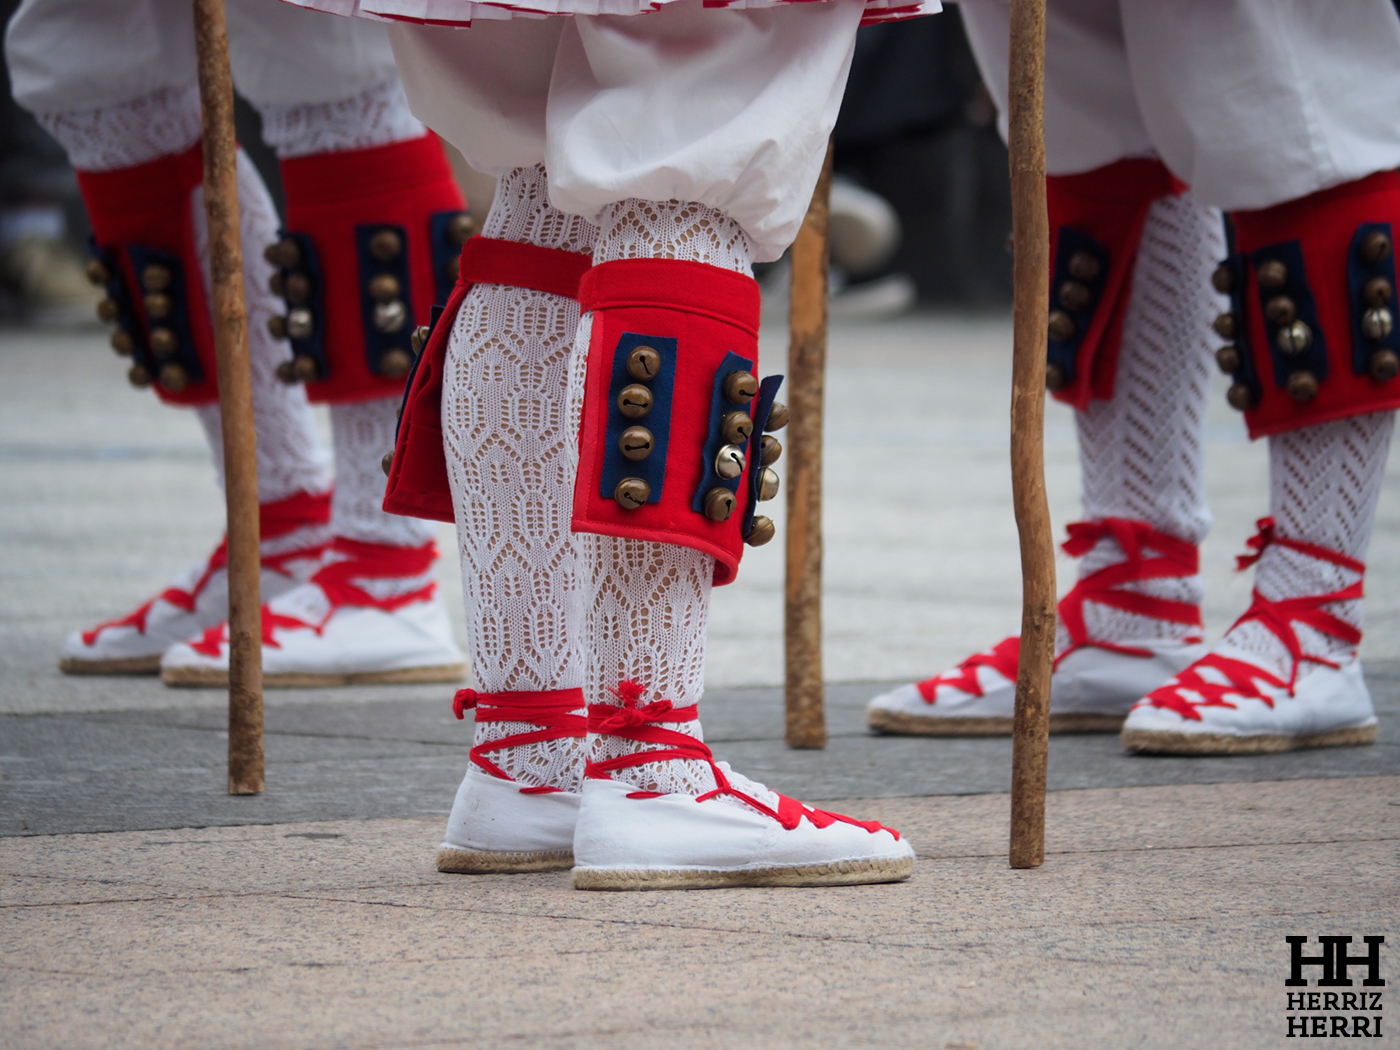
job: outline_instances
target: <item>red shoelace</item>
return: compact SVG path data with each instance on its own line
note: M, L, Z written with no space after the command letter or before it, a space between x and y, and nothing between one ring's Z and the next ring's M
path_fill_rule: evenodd
M1259 700L1272 708L1274 700L1259 688L1260 681L1276 688L1286 688L1290 696L1294 695L1299 667L1303 661L1336 668L1338 662L1304 653L1293 624L1300 623L1354 646L1361 642L1361 631L1321 607L1330 603L1363 598L1363 580L1332 592L1274 601L1253 590L1251 607L1233 624L1231 630L1248 621L1258 621L1279 639L1291 656L1291 673L1287 681L1249 662L1210 653L1139 702L1173 711L1190 720L1201 721L1198 707L1236 707L1225 698L1228 694ZM1365 563L1322 546L1278 536L1275 520L1267 516L1257 522L1258 533L1246 542L1251 552L1237 557L1239 571L1255 565L1269 546L1283 547L1364 575ZM1228 680L1224 684L1202 676L1202 669L1212 669ZM1200 699L1188 699L1186 692L1198 695Z
M489 693L468 688L458 690L453 699L453 713L461 721L467 709L475 709L476 722L524 722L539 727L534 731L511 734L494 741L474 746L469 753L469 760L491 775L504 780L515 781L486 756L489 752L553 740L585 737L588 729L587 718L573 713L585 706L582 688L534 692L520 691ZM521 787L521 794L541 794L561 791L556 786Z

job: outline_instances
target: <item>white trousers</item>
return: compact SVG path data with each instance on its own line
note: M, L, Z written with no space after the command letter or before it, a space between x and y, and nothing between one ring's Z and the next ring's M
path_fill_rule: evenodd
M1047 14L1045 113L1047 168L1051 174L1078 174L1126 157L1158 156L1175 175L1190 185L1199 202L1228 210L1264 208L1400 165L1400 18L1390 0L1049 0ZM971 44L1006 131L1009 17L1007 0L971 0L960 6Z
M761 10L704 9L702 0L679 0L650 15L484 21L463 29L398 24L389 31L413 114L460 150L473 167L492 174L541 163L547 167L552 205L595 223L606 205L628 199L699 201L734 219L754 243L756 262L776 259L795 237L806 211L839 109L863 7L861 0L790 4Z
M75 112L115 106L168 89L186 88L197 81L191 0L23 0L5 31L6 56L15 101L32 112ZM256 106L318 104L349 98L394 78L394 63L384 25L363 20L330 18L275 0L225 0L230 42L230 61L236 89Z

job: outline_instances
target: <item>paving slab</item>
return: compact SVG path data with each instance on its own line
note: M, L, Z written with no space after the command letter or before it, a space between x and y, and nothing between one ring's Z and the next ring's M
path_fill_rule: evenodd
M505 877L442 876L430 867L440 823L424 818L12 838L0 841L0 1025L6 1047L472 1047L839 1046L967 1048L1018 1047L1278 1047L1286 1032L1287 935L1393 931L1399 894L1393 873L1400 822L1400 776L1336 780L1096 789L1050 795L1048 862L1038 871L1012 872L1004 862L1008 799L1003 795L842 801L843 808L902 826L920 854L916 875L906 884L829 890L797 889L638 894L580 893L563 873ZM1392 954L1382 957L1387 982L1400 975Z

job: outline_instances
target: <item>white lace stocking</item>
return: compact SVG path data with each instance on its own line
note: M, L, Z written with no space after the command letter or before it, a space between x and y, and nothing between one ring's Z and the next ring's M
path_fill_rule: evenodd
M369 543L410 547L420 546L432 539L436 532L430 523L422 519L387 513L382 508L386 482L382 467L383 455L394 448L397 412L401 398L391 397L366 401L332 405L330 409L335 460L336 485L332 503L332 530L336 536Z
M1361 415L1270 437L1271 514L1281 537L1317 545L1365 561L1395 419L1393 411ZM1266 549L1256 567L1255 588L1265 597L1274 601L1333 592L1358 581L1359 573L1274 544ZM1293 662L1281 642L1258 621L1249 621L1227 632L1227 641L1254 654L1259 664L1287 681ZM1351 656L1354 647L1297 622L1293 624L1304 653L1335 661ZM1323 608L1360 630L1363 626L1363 600L1331 603ZM1303 661L1299 667L1299 681L1319 665Z
M577 582L577 542L570 530L574 473L566 450L565 389L579 309L575 300L509 285L477 284L470 290L456 319L449 343L443 398L443 429L461 555L473 674L477 687L487 692L538 691L579 688L583 684L582 609ZM591 252L596 231L590 224L550 207L543 167L519 168L502 177L482 235L581 253ZM518 782L580 790L584 741L565 739L490 751L487 757ZM479 745L538 728L527 722L478 723L474 740Z
M411 113L399 79L395 77L349 98L324 103L292 105L267 105L259 107L263 138L284 159L323 153L369 148L420 137L426 129Z
M707 620L715 559L685 547L590 534L579 536L584 555L585 635L589 644L585 693L590 703L617 703L608 693L624 680L637 680L647 689L639 704L665 698L679 708L697 703L703 691ZM697 261L750 275L752 250L747 237L735 222L716 210L696 203L626 200L604 210L594 263L623 258L665 258ZM716 786L710 766L698 761L674 760L614 771L613 777L652 792L702 794ZM582 408L583 381L592 317L586 315L579 327L570 381L570 436L575 435ZM639 744L613 737L591 736L594 762L644 750L656 750L665 746ZM703 739L699 721L667 724L663 727Z
M1209 275L1225 252L1220 212L1197 203L1189 193L1156 200L1149 210L1132 278L1113 397L1077 413L1085 520L1116 517L1143 521L1174 537L1199 545L1212 523L1204 491L1204 422L1215 341L1209 326L1224 302L1210 290ZM1184 637L1200 629L1127 612L1090 602L1083 607L1090 638L1119 643ZM1171 600L1198 604L1203 596L1201 576L1127 583L1117 588ZM1116 541L1104 538L1079 562L1080 579L1125 558ZM1070 645L1067 631L1060 627L1056 649L1061 652Z

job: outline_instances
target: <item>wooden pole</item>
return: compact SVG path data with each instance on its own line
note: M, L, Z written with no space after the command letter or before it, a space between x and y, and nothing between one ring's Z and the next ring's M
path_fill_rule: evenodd
M260 599L260 530L256 453L239 224L233 94L223 0L193 0L198 72L203 122L204 198L208 227L213 321L225 462L228 554L230 662L229 681L229 794L258 794L264 790L264 777Z
M821 604L822 600L822 448L828 305L829 248L828 241L829 211L833 156L830 145L816 190L791 252L790 340L787 396L790 410L787 439L787 511L785 609L785 700L786 744L793 748L825 748L827 741L824 707Z
M1023 611L1013 733L1013 764L1009 861L1013 868L1037 867L1043 862L1050 681L1056 628L1054 548L1044 479L1043 428L1049 290L1048 281L1049 230L1046 203L1043 110L1045 0L1012 0L1010 23L1009 130L1008 140L1013 214L1014 281L1014 329L1011 456L1014 507L1020 539L1023 585Z

